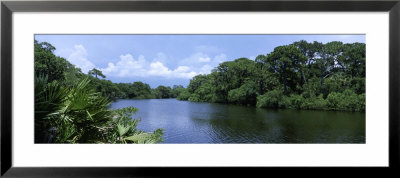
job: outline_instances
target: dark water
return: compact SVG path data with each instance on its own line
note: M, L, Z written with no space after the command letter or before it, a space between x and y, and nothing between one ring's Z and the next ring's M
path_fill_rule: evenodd
M254 107L207 103L200 103L185 101L180 101L173 99L148 99L144 100L118 100L111 105L111 108L120 108L130 106L138 107L139 111L133 118L141 118L138 128L145 131L151 132L158 128L164 128L164 143L365 143L365 113L348 112L314 111L277 110L258 109Z

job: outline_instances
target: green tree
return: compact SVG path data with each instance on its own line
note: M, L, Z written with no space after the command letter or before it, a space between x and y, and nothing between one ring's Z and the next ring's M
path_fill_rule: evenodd
M103 77L101 78L106 78L106 76L102 73L103 72L95 68L93 68L93 69L88 71L88 75L95 76L93 77L98 78L98 76Z
M256 82L252 81L253 80L249 80L246 82L240 87L236 89L230 90L228 94L228 101L231 103L242 104L246 105L247 104L251 105L255 105L257 100L256 101L257 94L258 96L257 87L258 89Z
M267 59L265 55L258 55L255 60L256 70L255 75L255 79L258 85L258 93L261 95L268 91L272 90L280 85L279 79L278 79L277 75L276 75L269 70L267 70L271 68L269 62L268 64Z
M283 98L284 96L282 91L278 89L276 89L268 92L262 95L259 95L257 98L257 104L256 106L260 108L284 108L285 106L284 102L282 101L284 100Z
M183 89L185 90L183 91L177 96L177 100L188 100L190 98L191 94L187 89Z
M284 94L288 94L288 85L291 91L296 91L296 85L300 83L301 78L298 76L297 72L301 71L301 65L306 61L306 57L301 53L300 49L293 45L289 45L285 46L279 46L274 49L275 50L266 56L266 62L270 64L269 66L269 70L278 76L283 84Z
M215 86L215 91L217 95L218 101L223 102L229 102L228 95L230 90L236 89L242 86L246 81L255 79L257 75L257 69L254 61L250 60L246 58L240 58L233 61L229 61L221 63L209 76L211 78L210 81L213 81L213 86Z
M136 82L134 82L131 87L132 87L132 91L134 92L129 95L127 95L131 98L136 98L140 99L151 98L151 89L149 85L145 83L138 81Z
M338 69L343 68L343 63L339 60L339 56L341 53L343 49L342 47L342 43L340 42L334 41L336 42L330 42L324 45L320 53L320 57L317 61L318 68L320 68L320 76L321 80L320 84L322 88L325 79L334 73L338 71Z
M205 83L199 87L189 98L188 100L190 101L203 102L216 102L217 99L215 93L214 89L216 89L209 83Z
M172 94L171 92L171 88L170 87L166 87L166 86L161 85L159 86L154 90L156 98L162 98L160 99L167 98L171 98Z
M323 44L315 41L313 43L309 43L304 40L300 40L302 41L294 42L293 45L300 49L301 53L306 57L306 62L305 60L302 64L301 76L303 80L301 81L306 84L308 80L312 77L316 76L316 72L319 72L314 70L313 66L316 62L321 51L323 46Z
M341 56L339 58L340 63L343 65L344 71L348 76L359 77L365 77L366 47L364 43L354 43L352 44L344 44L343 49L344 47L343 52Z
M171 93L172 91L172 96L170 97L174 98L177 98L180 94L181 93L185 91L185 88L181 85L173 85L172 89Z
M81 69L76 67L76 66L72 64L67 61L66 62L66 68L64 72L64 76L65 80L61 82L67 86L75 85L76 84L83 79L86 78L86 75L82 73Z
M209 82L210 76L208 75L203 75L199 74L201 75L197 75L193 77L190 81L189 86L187 88L190 93L193 93L202 85Z
M35 40L34 43L34 63L35 75L38 76L48 76L48 81L51 82L55 80L64 81L65 77L64 76L64 72L66 71L68 62L63 58L54 55L53 53L56 48L49 43L45 42L43 42L39 43L39 42Z

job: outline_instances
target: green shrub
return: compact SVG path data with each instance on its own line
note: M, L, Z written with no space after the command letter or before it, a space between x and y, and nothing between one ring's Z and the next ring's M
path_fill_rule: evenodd
M188 99L189 101L196 102L200 102L201 100L200 96L198 94L194 93L193 94L192 93Z
M322 94L321 93L318 97L314 96L315 97L305 98L301 106L301 109L312 110L328 110L327 108L325 99L324 99Z
M257 94L258 94L256 89L257 87L256 83L252 81L248 81L239 88L231 90L228 93L228 102L238 104L249 104L254 105L256 104L256 100Z
M327 101L327 106L329 109L330 110L339 110L340 108L341 99L343 99L342 95L340 94L342 93L333 92L329 94L326 99Z
M273 90L268 92L267 92L264 94L257 97L257 102L256 106L260 108L280 108L285 107L285 103L287 102L282 101L283 97L283 92L280 90Z
M365 111L366 107L366 102L365 93L358 95L358 103L356 111Z
M365 94L358 95L353 91L349 89L345 89L343 93L339 93L335 92L330 93L327 98L327 105L329 109L329 110L350 111L364 111L365 109Z
M190 94L188 90L186 89L180 93L177 97L177 100L188 100L190 96Z
M314 77L310 79L303 85L303 91L302 96L305 98L309 98L317 96L320 91L320 79L316 77Z
M296 109L301 109L301 105L302 106L304 102L304 98L300 95L298 95L292 94L292 96L291 94L289 98L288 96L289 106L289 108Z

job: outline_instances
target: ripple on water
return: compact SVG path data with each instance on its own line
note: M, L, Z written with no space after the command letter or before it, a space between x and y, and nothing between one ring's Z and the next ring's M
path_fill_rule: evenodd
M141 118L137 128L146 131L151 132L158 128L164 128L164 137L165 143L365 143L365 113L313 111L275 110L257 109L253 107L247 107L230 105L206 103L197 103L185 101L178 101L174 99L154 99L150 100L118 100L109 107L114 108L120 108L128 106L133 106L139 108L139 112L133 118Z

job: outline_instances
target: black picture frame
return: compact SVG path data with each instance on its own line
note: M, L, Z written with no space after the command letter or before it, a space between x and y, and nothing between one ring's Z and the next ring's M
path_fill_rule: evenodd
M127 11L160 11L164 12L171 11L201 11L205 12L220 11L289 11L304 12L319 11L350 12L389 12L389 109L389 167L373 168L363 168L363 171L377 170L384 171L393 171L399 168L399 150L400 86L399 86L400 74L400 0L372 0L356 1L308 0L293 1L287 0L231 1L138 1L120 0L116 1L107 0L105 1L1 1L1 64L0 70L1 80L1 105L0 109L1 119L1 175L7 177L128 177L159 176L176 175L186 173L201 175L207 175L212 173L209 171L217 171L221 173L228 172L233 173L242 172L244 168L221 168L217 169L213 168L183 168L183 170L176 168L157 168L105 167L98 168L94 167L56 168L21 168L12 166L12 12L105 12L114 11L118 12ZM290 172L276 167L272 170L271 168L251 168L250 173L258 173L267 171L279 172L283 174ZM306 174L308 169L301 171L297 168L289 168ZM328 170L333 175L340 175L340 172ZM360 168L355 168L358 172ZM321 169L330 169L328 168L318 168ZM352 169L344 168L351 171Z

